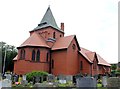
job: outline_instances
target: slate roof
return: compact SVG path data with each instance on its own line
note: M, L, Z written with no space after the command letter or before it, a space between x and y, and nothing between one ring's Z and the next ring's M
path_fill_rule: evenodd
M111 66L111 65L104 60L100 55L95 52L93 52L84 48L81 47L81 50L79 52L91 63L93 63L95 55L96 53L97 56L98 64L102 65Z
M72 35L64 37L58 39L54 44L52 48L52 50L64 49L68 48L72 40L75 38L76 42L78 41L77 40L75 35ZM80 50L79 44L77 43L78 48Z
M31 31L37 30L42 28L51 27L52 27L59 31L64 32L64 31L60 29L57 25L51 10L49 6L48 8L40 23L41 24L37 24L39 25L33 30Z
M49 48L49 47L46 43L46 42L40 35L35 32L26 40L26 41L21 44L18 48L20 47L31 46L36 46L45 47Z

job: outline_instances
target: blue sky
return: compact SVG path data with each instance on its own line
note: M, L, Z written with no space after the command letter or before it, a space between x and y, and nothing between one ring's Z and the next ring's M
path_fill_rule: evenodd
M24 42L29 36L29 31L34 29L40 22L48 7L50 5L52 11L56 21L59 27L61 22L64 22L65 26L65 35L71 35L75 34L79 43L80 47L83 47L92 51L94 51L101 55L106 61L110 63L114 63L118 62L118 1L120 0L68 0L33 0L1 0L0 3L0 40L12 45L18 46Z

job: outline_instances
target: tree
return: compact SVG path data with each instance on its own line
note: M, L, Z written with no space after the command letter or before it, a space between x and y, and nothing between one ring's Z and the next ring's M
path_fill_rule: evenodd
M1 60L0 64L2 61L2 66L1 66L3 70L3 68L4 64L4 60L5 62L5 71L13 71L14 66L13 59L17 54L17 50L15 46L6 44L5 42L0 42L0 56L1 54L0 62ZM5 54L6 51L6 56ZM3 71L2 69L2 73Z
M116 64L112 64L111 67L112 70L116 70L117 69L117 65Z

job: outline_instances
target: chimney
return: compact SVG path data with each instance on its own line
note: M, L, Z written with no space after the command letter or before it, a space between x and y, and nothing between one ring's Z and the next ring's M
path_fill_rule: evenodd
M61 23L61 30L65 31L64 30L64 23Z

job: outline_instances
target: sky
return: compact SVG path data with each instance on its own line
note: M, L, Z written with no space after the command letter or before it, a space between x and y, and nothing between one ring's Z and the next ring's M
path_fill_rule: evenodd
M72 35L76 35L79 43L80 47L82 47L97 53L104 59L109 63L117 63L118 61L118 1L120 0L0 0L0 41L3 41L10 45L13 45L17 47L19 46L30 36L29 31L33 30L39 24L47 9L49 5L52 11L54 17L59 27L61 22L64 22L65 28L65 36Z

